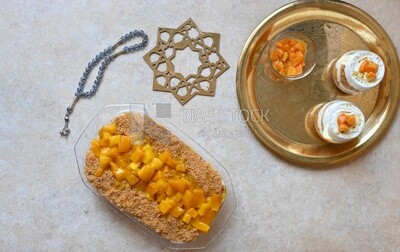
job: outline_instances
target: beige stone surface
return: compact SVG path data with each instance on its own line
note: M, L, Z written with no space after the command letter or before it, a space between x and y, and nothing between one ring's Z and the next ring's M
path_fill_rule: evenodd
M260 21L273 11L289 1L168 1L164 0L145 1L2 1L0 9L0 201L0 251L32 250L37 251L116 250L127 251L154 251L162 248L117 215L89 191L82 182L77 169L73 149L74 144L91 117L107 104L137 102L146 103L151 114L158 102L172 103L172 121L207 150L226 167L232 177L237 200L237 208L225 231L207 249L218 251L322 251L400 251L400 245L400 129L399 112L383 139L367 153L354 161L329 169L309 169L284 162L262 146L248 130L247 125L237 119L238 105L235 87L236 66L240 52L248 36ZM65 109L71 100L85 65L96 53L115 42L120 36L133 29L143 29L149 36L150 42L146 51L154 46L158 27L177 27L191 16L202 30L221 33L221 53L232 67L219 78L215 97L196 97L183 107L168 93L152 92L152 72L142 59L145 51L121 57L114 61L107 70L102 84L96 96L89 100L81 100L72 115L70 126L72 133L68 139L61 138L58 132L62 128ZM395 0L370 1L364 0L349 1L365 10L385 28L399 52L400 36L398 32L400 1ZM213 123L201 117L191 121L188 115L199 108L217 111L223 107L233 112L227 122L218 119Z

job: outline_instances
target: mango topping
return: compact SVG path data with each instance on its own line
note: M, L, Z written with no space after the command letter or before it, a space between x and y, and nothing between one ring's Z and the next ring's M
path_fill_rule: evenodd
M355 115L354 115L342 113L337 117L338 128L341 133L346 133L351 128L355 126L356 124L356 119Z
M282 76L287 77L293 77L299 75L303 73L303 68L305 65L305 56L307 48L307 44L299 39L285 38L280 40L275 43L275 48L270 53L270 59L272 63L273 68Z
M364 74L364 75L367 79L370 82L375 80L376 79L376 75L378 71L379 65L367 59L365 59L361 64L359 70L360 73Z
M101 177L104 172L110 171L118 182L129 187L134 187L142 192L147 199L158 203L158 208L163 215L170 215L177 219L180 219L187 224L204 233L208 231L212 222L217 214L223 201L223 195L213 193L208 195L199 187L194 179L188 174L184 161L176 158L167 150L157 153L149 143L142 145L133 145L132 137L116 133L117 125L113 123L103 126L99 133L99 138L92 140L90 149L99 161L99 166L93 175Z

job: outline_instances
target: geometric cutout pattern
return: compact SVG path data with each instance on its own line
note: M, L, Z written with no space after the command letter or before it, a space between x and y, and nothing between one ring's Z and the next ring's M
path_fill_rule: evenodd
M176 29L168 28L158 28L157 45L145 55L144 59L154 72L153 83L153 90L158 91L171 92L178 101L183 105L185 104L196 95L215 96L216 81L219 76L230 67L219 52L220 34L216 33L202 32L191 18L189 19ZM176 55L177 50L184 50L187 48L198 54L200 64L197 68L197 72L185 76L177 70L172 61ZM198 61L192 63L198 65Z

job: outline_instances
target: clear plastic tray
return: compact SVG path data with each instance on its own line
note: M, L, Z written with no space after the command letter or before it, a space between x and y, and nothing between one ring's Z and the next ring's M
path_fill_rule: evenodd
M234 211L236 206L236 202L231 179L226 169L211 155L192 139L166 120L161 118L153 119L156 122L167 129L178 137L200 155L216 170L220 173L226 188L226 194L224 202L218 214L212 223L209 231L205 234L200 233L198 238L190 242L172 242L164 238L153 230L143 224L132 215L123 211L102 196L87 180L85 173L85 156L90 147L90 143L93 138L97 137L98 131L102 126L110 122L117 116L130 111L147 115L146 110L143 104L123 104L119 105L108 105L95 116L87 125L78 139L75 145L74 150L79 171L83 183L96 195L101 199L109 203L116 212L121 214L126 220L131 222L151 237L159 242L161 247L167 247L171 249L203 249L213 241L224 230Z

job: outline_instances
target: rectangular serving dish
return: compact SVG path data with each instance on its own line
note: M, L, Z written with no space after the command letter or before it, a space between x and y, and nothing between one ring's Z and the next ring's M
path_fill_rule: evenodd
M98 131L101 127L110 122L119 115L129 112L139 113L148 116L144 104L121 104L119 105L108 105L102 110L89 122L76 142L74 149L79 172L82 180L86 187L90 189L97 197L106 202L118 213L128 221L135 225L149 236L159 242L161 246L173 249L203 249L214 240L224 229L235 209L236 205L235 197L231 179L227 171L216 159L193 140L173 125L166 120L161 118L150 118L179 138L183 142L190 147L196 152L216 170L221 176L225 187L226 193L224 202L216 217L212 223L208 232L204 234L201 233L197 239L189 242L173 242L166 239L142 223L129 213L121 210L115 205L102 196L88 181L85 172L85 158L90 146L90 142L97 137Z

